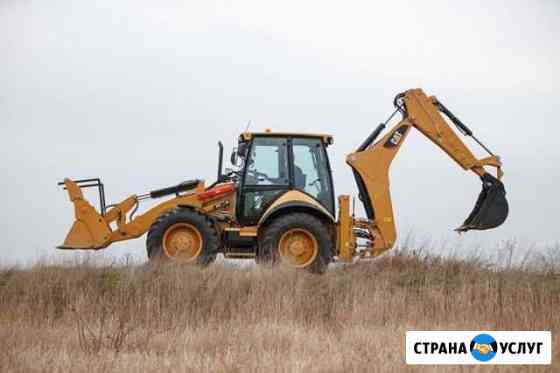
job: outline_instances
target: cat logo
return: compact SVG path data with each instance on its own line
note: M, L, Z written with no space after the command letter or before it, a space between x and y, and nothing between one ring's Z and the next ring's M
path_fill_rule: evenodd
M387 148L397 147L405 135L409 128L409 125L402 125L397 129L393 132L392 136L385 142L384 147Z

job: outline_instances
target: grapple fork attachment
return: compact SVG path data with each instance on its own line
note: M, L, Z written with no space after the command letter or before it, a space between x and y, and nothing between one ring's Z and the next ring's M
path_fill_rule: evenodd
M509 206L506 198L506 194L504 186L502 182L487 172L481 178L483 184L483 188L477 200L473 210L463 224L455 231L462 232L466 232L470 230L485 230L495 228L503 224L507 218L509 211Z
M63 244L57 247L60 249L99 249L104 247L108 244L111 231L103 217L84 197L80 185L84 181L73 181L69 179L65 179L63 184L68 193L70 200L74 205L75 220ZM85 187L98 185L85 185ZM92 180L88 180L84 182L89 182Z

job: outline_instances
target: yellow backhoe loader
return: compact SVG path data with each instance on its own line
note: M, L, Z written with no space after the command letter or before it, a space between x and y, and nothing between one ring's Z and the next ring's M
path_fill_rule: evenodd
M415 128L439 147L464 170L471 171L482 180L483 188L474 209L457 231L484 230L500 226L507 219L508 209L502 177L501 161L473 135L472 131L448 110L437 98L428 96L420 89L413 89L397 95L394 102L395 110L388 120L377 127L347 160L354 173L358 189L367 217L358 219L351 211L350 196L338 196L338 215L335 211L334 189L327 149L333 142L332 136L321 134L278 133L268 130L261 133L246 132L241 134L231 158L234 169L223 174L223 147L220 142L218 177L216 182L208 186L201 180L192 180L144 194L131 196L117 204L106 206L104 186L100 179L65 180L61 183L67 191L75 209L75 221L61 249L100 250L116 242L137 238L147 233L147 254L150 259L207 265L220 253L229 258L254 258L258 263L273 264L282 261L295 268L304 268L313 272L322 272L331 261L351 262L358 258L374 258L393 247L397 237L389 185L389 170L391 163L411 130ZM450 122L464 135L470 136L490 154L487 158L477 159L451 127ZM97 210L83 197L82 188L98 188L101 209ZM166 197L166 200L140 215L135 214L141 201ZM403 118L382 137L376 141L396 114L401 114ZM488 167L496 168L496 177L487 171Z

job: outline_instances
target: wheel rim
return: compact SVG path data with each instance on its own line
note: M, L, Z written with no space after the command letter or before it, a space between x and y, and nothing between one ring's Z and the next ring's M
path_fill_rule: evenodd
M296 268L302 268L308 266L314 261L318 254L319 248L316 238L312 233L304 229L296 228L288 231L283 234L279 241L279 251L282 261Z
M192 225L187 223L176 223L167 229L164 235L162 245L163 251L166 256L171 259L183 262L191 262L197 259L202 251L203 243L202 235L198 229Z

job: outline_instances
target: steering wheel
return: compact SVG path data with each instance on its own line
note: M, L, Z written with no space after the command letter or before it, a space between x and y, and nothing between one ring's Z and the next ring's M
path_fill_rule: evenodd
M247 174L248 176L252 176L257 181L270 181L272 182L273 180L269 178L269 176L267 174L260 172L256 170L247 170Z
M322 186L319 184L318 184L321 180L321 178L318 178L312 182L307 185L316 187L318 193L322 191Z

